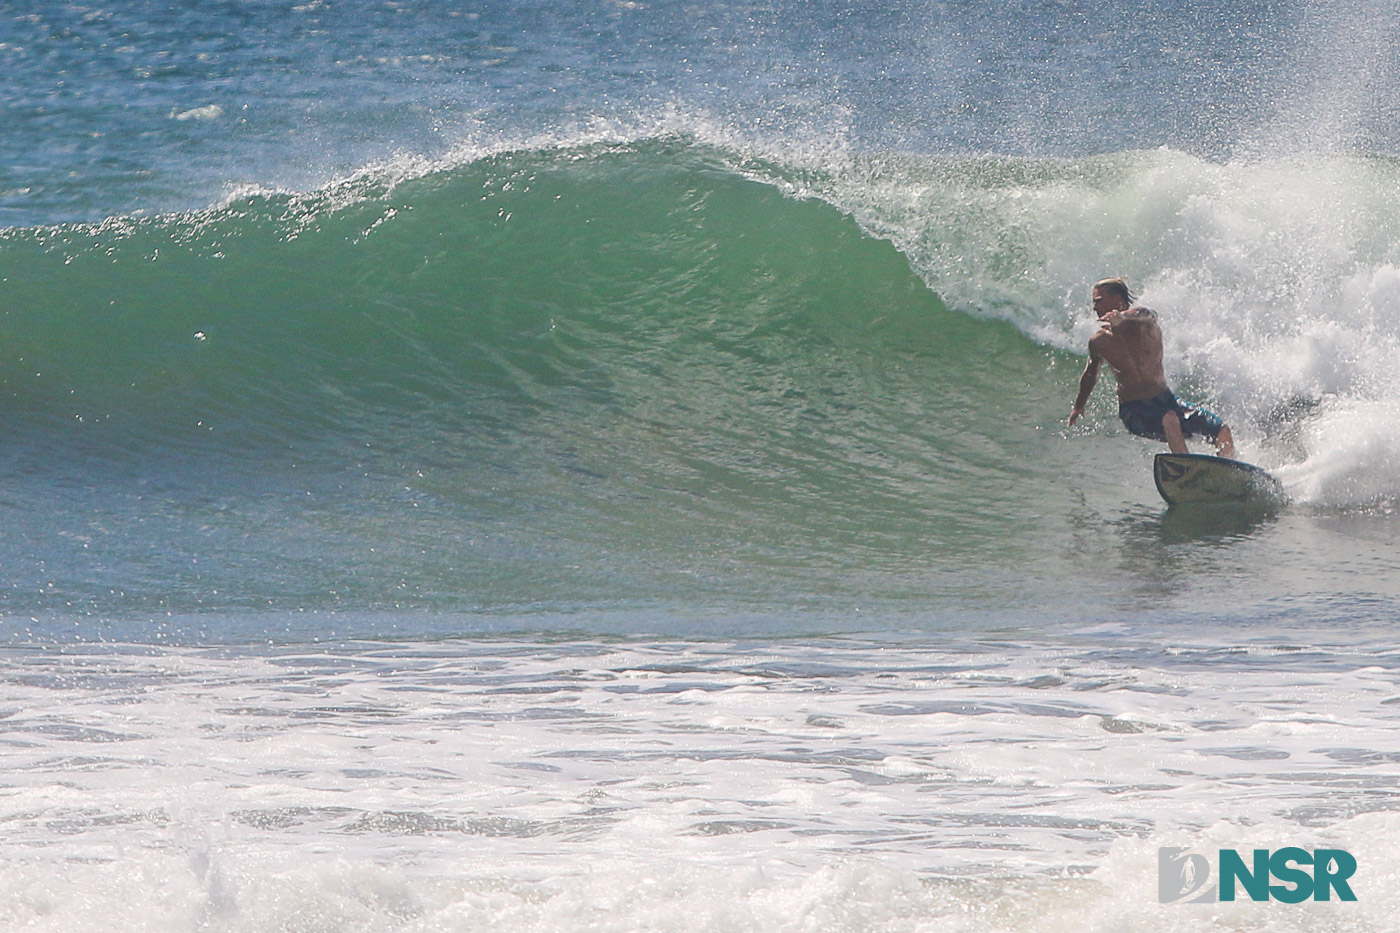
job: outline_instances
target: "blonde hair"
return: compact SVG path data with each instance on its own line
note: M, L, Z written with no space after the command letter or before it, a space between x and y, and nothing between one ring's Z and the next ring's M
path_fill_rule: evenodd
M1093 285L1093 289L1114 293L1122 297L1126 305L1132 306L1137 297L1132 293L1123 277L1113 277L1103 279Z

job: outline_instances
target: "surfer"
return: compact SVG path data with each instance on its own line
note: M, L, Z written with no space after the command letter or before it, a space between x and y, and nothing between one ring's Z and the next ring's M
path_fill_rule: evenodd
M1109 278L1093 285L1092 306L1100 321L1100 329L1088 340L1089 358L1080 380L1079 389L1068 423L1071 427L1078 421L1095 386L1102 363L1107 361L1116 377L1120 420L1133 435L1166 442L1173 453L1187 453L1186 438L1200 434L1215 444L1219 456L1233 459L1235 451L1231 431L1217 416L1203 408L1179 401L1167 385L1163 363L1163 340L1155 312L1145 307L1133 307L1133 296L1122 278Z

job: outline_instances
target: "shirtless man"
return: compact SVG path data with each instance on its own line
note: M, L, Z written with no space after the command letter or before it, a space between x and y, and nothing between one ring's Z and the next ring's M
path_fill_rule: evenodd
M1080 379L1079 390L1068 423L1071 427L1078 421L1096 384L1101 364L1107 360L1118 382L1119 417L1131 434L1166 442L1173 453L1187 453L1186 438L1199 434L1214 442L1220 457L1233 458L1235 451L1230 429L1216 416L1202 407L1181 403L1167 385L1163 364L1163 341L1156 314L1148 308L1132 307L1132 296L1123 278L1105 279L1093 285L1092 302L1102 326L1089 340L1089 360Z

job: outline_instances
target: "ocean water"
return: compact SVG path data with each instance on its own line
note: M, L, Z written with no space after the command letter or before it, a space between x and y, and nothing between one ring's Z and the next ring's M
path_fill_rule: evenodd
M906 931L1138 930L1387 931L1397 905L1400 559L1400 78L1392 63L1400 12L1374 3L941 2L740 4L718 2L466 3L365 0L44 3L0 1L0 871L0 931ZM1244 457L1276 473L1291 500L1268 511L1166 509L1150 482L1154 445L1125 434L1106 377L1079 426L1064 425L1094 322L1087 289L1103 275L1125 275L1162 318L1171 383L1230 422ZM1355 902L1160 903L1159 848L1344 850L1356 857Z

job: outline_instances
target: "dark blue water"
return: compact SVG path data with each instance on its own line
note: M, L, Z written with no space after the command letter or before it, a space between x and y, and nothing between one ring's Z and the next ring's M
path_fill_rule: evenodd
M838 4L608 3L412 4L357 0L353 2L106 3L100 6L7 2L0 9L0 99L7 128L0 146L0 222L25 225L205 204L240 184L307 187L397 153L437 154L465 143L491 145L543 136L564 141L603 125L716 127L755 143L807 146L821 141L856 150L1075 155L1164 146L1217 158L1253 148L1393 151L1397 140L1386 43L1395 24L1366 4L1239 3L1182 7L1156 3L1005 2L976 5L910 2L861 11Z

